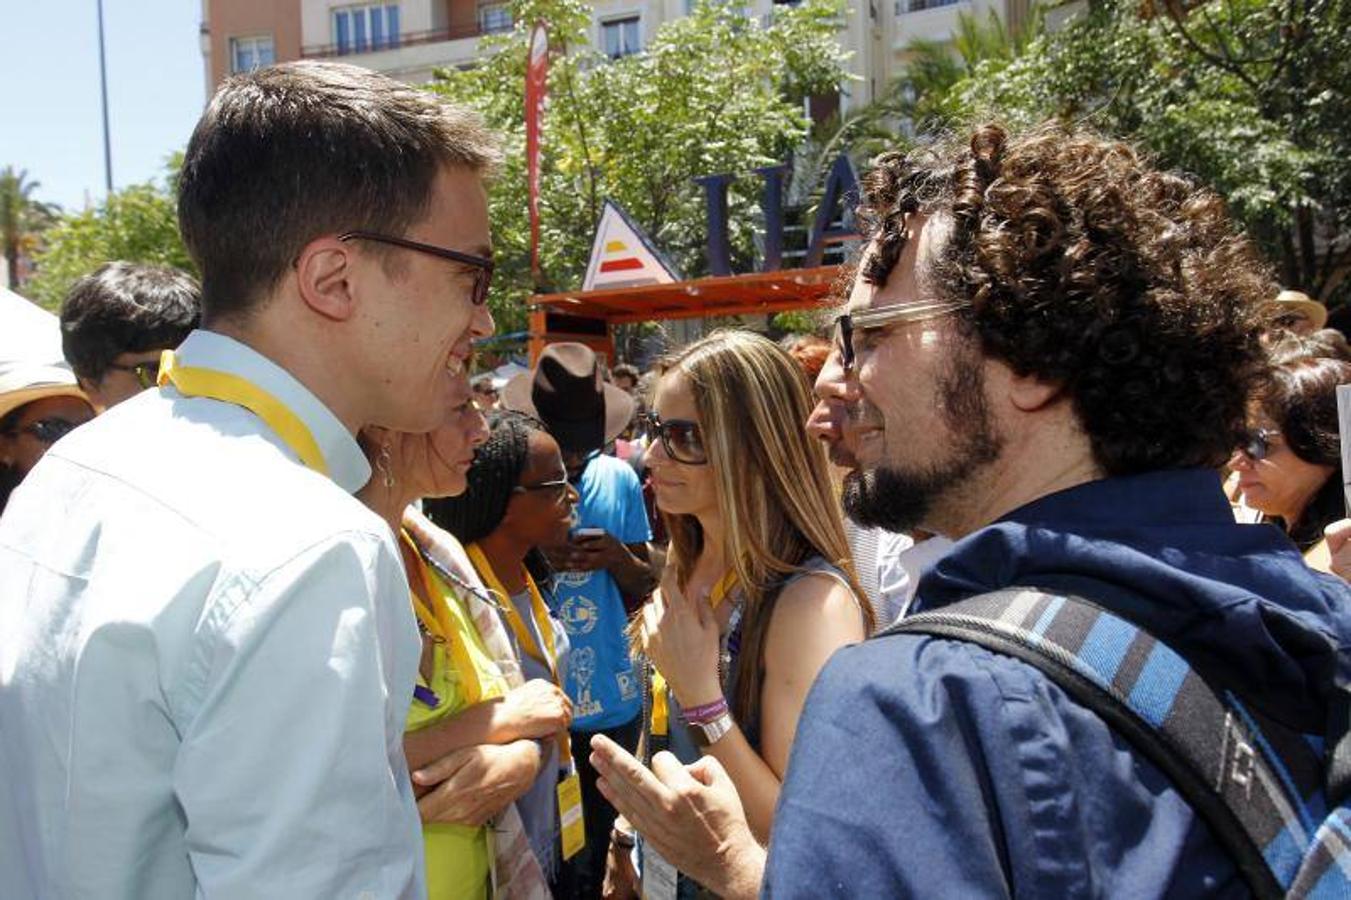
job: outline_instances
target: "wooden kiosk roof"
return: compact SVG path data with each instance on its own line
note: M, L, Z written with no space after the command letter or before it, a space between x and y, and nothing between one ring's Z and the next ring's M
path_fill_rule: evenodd
M826 308L840 273L840 267L832 265L806 269L786 269L769 272L705 278L660 284L536 295L531 298L530 349L532 361L549 342L573 340L585 342L614 358L608 327L618 324L699 317L773 313L806 308ZM604 322L606 334L584 333L567 327L568 316Z

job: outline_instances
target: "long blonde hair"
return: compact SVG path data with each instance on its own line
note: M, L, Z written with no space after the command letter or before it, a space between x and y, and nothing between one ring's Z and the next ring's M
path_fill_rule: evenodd
M765 639L781 584L812 556L819 555L842 570L854 592L869 634L874 626L871 608L856 576L846 538L839 499L829 477L826 454L821 442L809 436L804 427L812 406L809 387L800 366L773 342L750 331L721 330L692 344L667 362L662 378L681 377L691 388L714 481L717 506L724 522L725 554L745 597L733 709L739 721L748 722L759 704ZM678 586L686 588L703 547L704 532L694 516L662 513L670 538L668 565L674 565Z

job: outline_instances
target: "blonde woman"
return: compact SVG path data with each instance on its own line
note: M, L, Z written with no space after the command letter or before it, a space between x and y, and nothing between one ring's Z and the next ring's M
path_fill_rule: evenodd
M647 718L646 752L666 747L689 763L701 752L716 756L734 781L754 833L766 841L797 723L815 676L836 648L866 638L874 623L850 563L839 501L829 479L824 449L803 428L812 406L807 383L795 361L772 342L749 332L727 331L698 341L672 360L659 381L647 423L653 441L645 457L671 541L663 585L635 621L633 640L659 674ZM631 879L624 870L627 835L616 832L612 887ZM656 854L643 853L643 882L669 879Z

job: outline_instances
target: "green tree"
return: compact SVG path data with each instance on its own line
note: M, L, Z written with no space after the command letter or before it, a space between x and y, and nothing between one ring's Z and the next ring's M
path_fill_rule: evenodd
M172 265L189 272L196 272L183 246L178 229L173 184L178 168L171 162L165 179L126 187L110 195L97 208L63 214L45 234L44 247L35 258L37 273L28 286L28 292L33 299L49 309L56 309L73 283L106 262L116 260Z
M944 112L950 123L994 116L1018 124L1053 116L1091 122L1106 131L1131 138L1156 155L1163 165L1192 173L1220 193L1275 265L1283 283L1336 304L1348 296L1347 268L1351 266L1351 98L1351 0L1212 0L1201 4L1172 1L1147 4L1095 4L1060 29L1036 39L1025 54L1011 60L987 60L947 94Z
M747 176L753 168L783 162L809 133L800 98L834 89L844 80L844 55L835 39L842 7L834 0L807 0L797 7L779 8L765 25L720 2L701 2L690 15L665 23L642 53L611 61L587 46L591 8L580 0L516 0L513 4L514 33L489 40L490 56L471 70L441 72L431 89L478 110L505 136L506 163L489 191L494 238L500 263L491 301L502 331L517 329L524 323L524 299L532 292L524 153L524 87L527 33L535 20L548 23L553 52L543 126L541 188L541 289L564 289L580 284L604 198L617 200L689 276L704 271L705 204L695 177L724 171ZM742 266L752 257L759 186L754 179L741 178L730 191L733 253Z
M11 166L6 166L0 173L0 237L7 266L9 290L17 290L19 286L19 262L21 257L30 255L36 250L41 233L51 224L57 213L56 206L35 200L34 193L41 183L28 179L26 170L17 171Z

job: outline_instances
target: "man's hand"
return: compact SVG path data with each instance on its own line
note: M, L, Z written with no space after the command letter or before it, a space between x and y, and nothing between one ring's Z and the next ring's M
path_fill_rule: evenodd
M436 822L479 827L502 811L530 787L538 773L542 760L541 747L533 740L522 740L503 745L484 744L467 747L445 756L412 774L414 785L436 785L417 802L423 823Z
M601 735L593 736L591 761L600 775L598 787L603 794L663 857L711 891L731 900L757 897L763 877L766 853L753 837L733 782L715 758L707 756L685 768L667 751L655 755L651 772L620 746Z
M1324 532L1328 543L1328 550L1330 555L1332 572L1347 581L1351 581L1351 519L1344 519L1332 523L1326 527Z
M501 728L511 739L530 738L547 738L569 727L572 719L572 703L559 687L544 679L531 679L506 694L494 716L495 721L501 716Z

